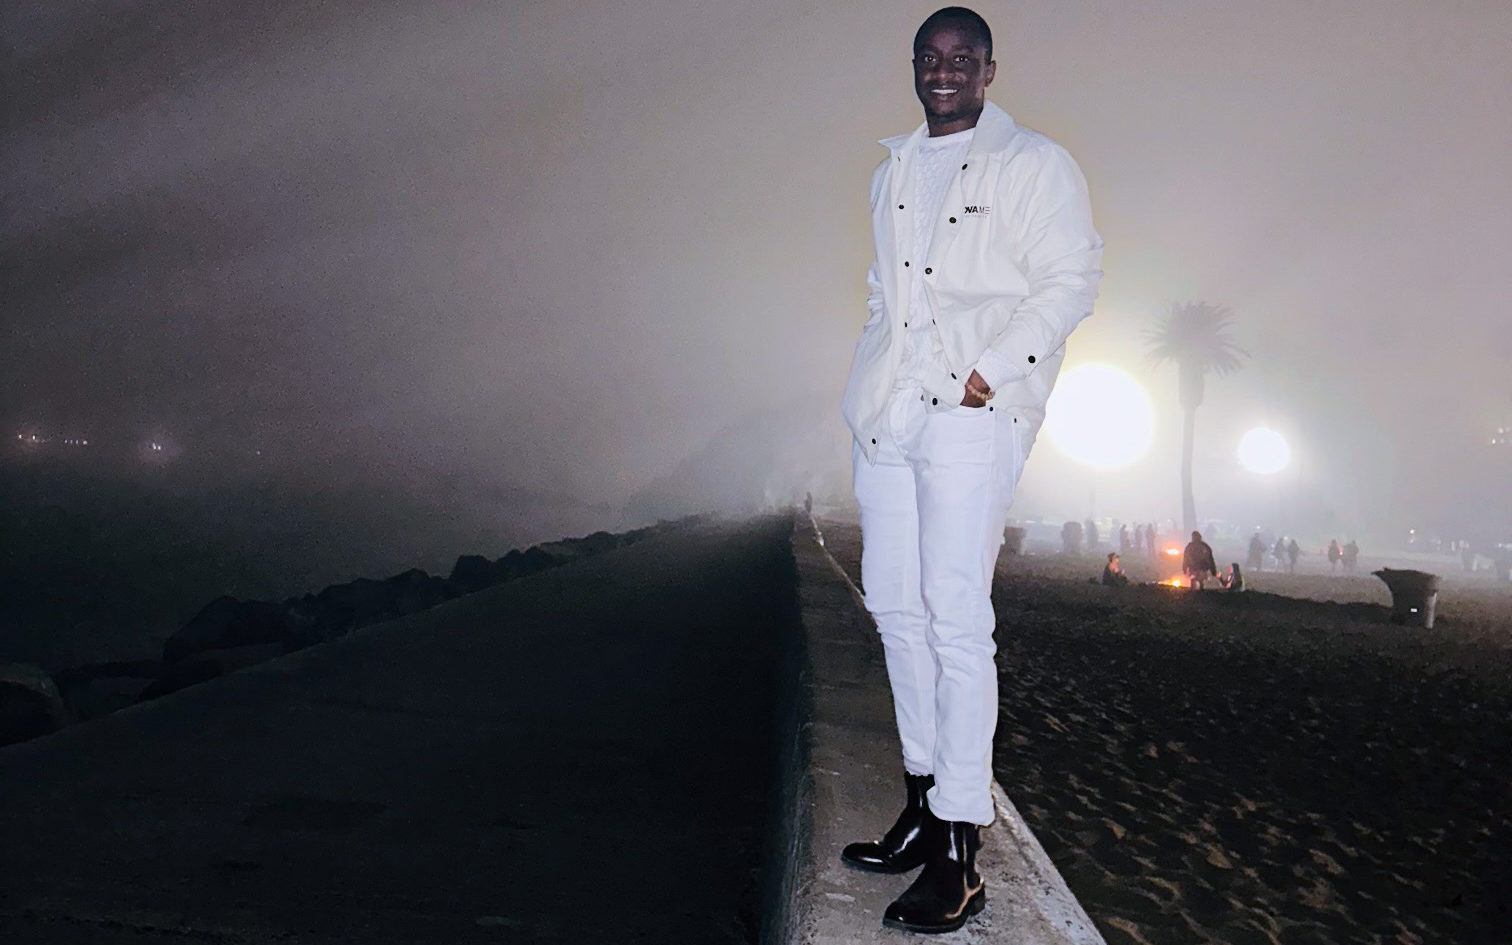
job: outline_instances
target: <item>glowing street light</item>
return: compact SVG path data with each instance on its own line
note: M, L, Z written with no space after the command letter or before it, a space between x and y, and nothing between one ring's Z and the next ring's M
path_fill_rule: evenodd
M1264 427L1256 427L1244 434L1239 443L1237 452L1240 463L1249 471L1259 475L1272 475L1287 467L1291 460L1291 450L1285 438L1274 430Z
M1105 364L1083 364L1066 371L1057 382L1048 405L1044 430L1047 437L1058 450L1077 462L1098 469L1115 469L1127 466L1147 453L1153 439L1154 411L1148 395L1132 377L1121 369Z

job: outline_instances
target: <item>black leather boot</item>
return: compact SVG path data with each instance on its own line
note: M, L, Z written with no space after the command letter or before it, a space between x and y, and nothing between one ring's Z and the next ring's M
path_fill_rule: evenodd
M851 843L842 850L842 861L854 867L873 872L894 874L912 870L924 862L926 849L922 833L925 822L929 819L926 792L935 784L933 775L904 774L907 795L906 804L894 825L886 833L880 841Z
M923 933L943 933L959 930L968 918L982 911L986 903L985 888L975 868L975 857L980 845L979 827L971 823L941 821L926 813L927 820L934 822L926 826L923 833L931 839L923 870L911 885L884 913L883 924L888 927Z

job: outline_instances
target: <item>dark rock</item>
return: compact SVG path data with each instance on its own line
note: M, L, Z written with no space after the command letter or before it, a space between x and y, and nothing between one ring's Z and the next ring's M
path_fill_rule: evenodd
M163 673L165 664L157 660L106 662L62 669L53 674L53 679L71 717L77 721L93 719L135 703L148 685Z
M394 615L392 595L385 582L366 578L359 578L344 584L327 586L316 597L321 625L328 628L328 638L342 635L355 628L372 624Z
M68 723L69 717L62 699L51 677L38 667L27 664L0 664L0 746L12 744L52 733Z
M82 681L65 689L60 689L65 706L72 717L77 721L85 721L103 716L134 704L140 700L142 694L154 680L136 676L103 676Z
M569 539L544 543L529 550L545 554L554 564L563 564L586 556L587 552L583 548L576 540Z
M167 640L164 647L164 661L171 664L179 662L197 653L255 644L282 643L289 634L292 627L290 616L279 604L265 601L242 601L224 595L207 605L181 629Z
M394 616L402 616L417 613L450 599L454 595L448 581L439 577L434 577L419 569L412 569L389 578L383 583L390 594Z
M621 537L601 530L584 537L576 539L572 539L570 543L574 545L585 555L598 555L615 549L621 546Z
M136 660L134 661L114 661L67 668L59 670L53 674L53 680L61 692L102 679L115 678L153 679L162 674L164 664L157 660Z
M454 585L463 593L472 593L492 585L500 580L500 573L494 562L481 555L465 555L458 558L448 579Z
M510 580L545 570L562 562L555 558L540 546L536 546L524 551L512 550L496 562L504 580Z
M275 643L255 644L198 653L167 668L164 673L141 692L138 701L148 701L280 656L286 651L282 641Z

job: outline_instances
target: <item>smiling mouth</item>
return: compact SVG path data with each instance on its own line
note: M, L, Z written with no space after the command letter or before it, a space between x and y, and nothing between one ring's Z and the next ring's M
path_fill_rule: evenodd
M958 90L953 88L951 89L935 89L931 90L931 94L941 96L946 96L956 94Z

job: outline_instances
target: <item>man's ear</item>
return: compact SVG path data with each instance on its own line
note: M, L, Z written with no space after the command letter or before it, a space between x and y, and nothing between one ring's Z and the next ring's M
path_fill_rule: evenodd
M984 82L984 86L991 84L995 77L996 64L995 60L988 63L985 70Z

